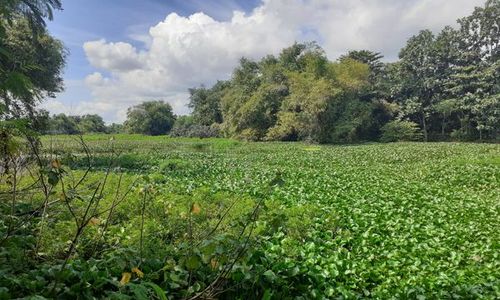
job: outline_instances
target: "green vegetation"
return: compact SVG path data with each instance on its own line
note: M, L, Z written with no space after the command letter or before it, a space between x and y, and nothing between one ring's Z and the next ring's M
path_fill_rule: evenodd
M62 90L62 70L65 64L66 52L61 41L55 39L46 31L43 17L52 17L52 9L60 9L61 5L59 0L36 1L26 0L5 0L0 5L0 121L23 118L29 118L33 121L36 117L36 105L44 98L53 96Z
M381 141L384 142L410 141L415 141L420 139L421 135L419 131L418 126L416 123L408 121L393 121L386 124L381 128L382 134Z
M349 146L322 146L299 143L257 143L220 139L199 139L152 137L136 135L87 135L84 148L79 139L68 136L47 136L42 138L43 149L47 155L39 178L35 167L28 167L32 174L11 170L8 180L2 181L0 195L5 200L16 194L15 201L0 201L0 299L39 295L50 298L103 297L114 299L240 298L247 299L396 298L400 299L475 298L494 299L500 296L499 226L497 221L499 210L500 149L498 145L441 143L404 143ZM50 190L45 198L40 180L44 178ZM92 167L85 178L89 157ZM49 202L43 212L36 209Z
M127 121L123 124L126 130L131 133L135 133L151 135L165 135L170 131L175 121L175 117L172 111L171 105L162 101L151 101L147 102L144 102L136 106L130 108L127 112Z
M436 36L429 30L423 30L409 39L400 52L398 62L382 63L383 55L367 50L351 51L334 61L329 61L321 48L316 43L297 43L283 50L277 57L269 55L256 62L242 57L230 80L217 82L212 88L190 88L190 106L193 110L194 124L221 128L223 136L251 140L312 141L322 143L339 143L380 140L384 124L392 121L415 122L424 140L470 140L497 139L500 126L500 53L499 40L500 0L488 0L483 7L476 8L472 14L459 20L457 29L447 26ZM407 138L402 135L395 140Z
M106 125L99 115L68 116L64 114L51 116L36 105L64 89L61 74L67 54L62 43L48 34L44 20L52 18L52 11L62 9L60 0L7 0L0 3L0 299L298 299L500 299L500 205L500 149L498 144L416 143L421 140L497 140L500 127L500 99L500 0L489 0L469 16L459 20L457 28L446 27L437 35L426 29L409 39L396 62L382 62L383 55L367 50L350 51L331 62L317 43L299 43L256 61L242 58L228 81L218 81L214 86L189 89L191 116L174 116L171 105L162 101L147 101L128 109L126 123ZM381 141L387 144L361 144L365 141ZM318 144L359 143L347 146Z

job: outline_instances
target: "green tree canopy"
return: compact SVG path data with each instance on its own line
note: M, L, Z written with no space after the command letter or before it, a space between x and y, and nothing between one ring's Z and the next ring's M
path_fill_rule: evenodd
M149 135L160 135L167 134L171 129L175 121L175 117L172 111L171 105L162 101L147 101L129 108L127 112L127 119L124 124L124 125L128 132L133 133L137 133Z
M72 116L68 116L62 113L60 114L55 115L50 119L49 124L49 131L50 133L59 134L75 134L79 133L78 124L78 119Z
M54 97L56 93L61 92L63 88L62 70L65 64L66 52L61 42L50 36L45 30L41 31L37 37L33 35L28 22L22 19L16 19L9 25L5 27L7 36L0 40L0 47L5 50L8 58L0 60L0 85L1 103L0 111L2 119L24 117L22 116L34 117L36 105L43 99L47 97Z
M226 89L230 84L226 81L218 81L212 88L208 89L203 86L189 89L190 97L189 107L193 110L192 114L197 124L208 126L214 123L223 123L222 114L220 106L222 96L223 96Z
M96 114L88 114L82 116L79 121L78 124L79 131L86 133L103 133L106 131L106 127L102 117Z
M219 124L223 134L227 136L255 140L301 140L306 139L321 142L338 142L380 139L384 125L393 120L395 125L417 123L425 140L450 137L495 138L500 130L500 84L499 80L500 0L487 0L484 7L477 7L470 16L460 19L457 28L448 26L436 35L429 30L423 30L410 38L400 52L398 61L387 63L382 61L382 54L368 50L358 50L350 51L333 62L328 59L324 51L315 43L295 43L276 56L268 55L257 62L243 57L227 82L217 84L211 88L190 89L194 125Z

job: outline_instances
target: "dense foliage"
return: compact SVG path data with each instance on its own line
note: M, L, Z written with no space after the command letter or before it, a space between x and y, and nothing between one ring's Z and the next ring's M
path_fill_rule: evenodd
M412 141L420 140L421 133L420 132L417 124L413 122L409 121L405 121L395 120L397 121L392 121L384 125L381 129L382 133L381 140L383 142Z
M314 43L296 44L282 51L278 57L268 56L257 62L243 58L229 81L219 81L211 88L194 88L190 90L191 97L190 106L193 110L194 124L206 126L218 124L225 136L254 140L306 140L324 143L349 142L380 139L382 127L388 122L408 121L417 123L425 141L430 139L441 140L450 138L466 140L481 139L496 139L500 129L500 56L499 51L500 30L500 0L488 0L483 7L476 8L472 15L458 20L458 30L446 26L436 37L430 30L424 30L409 39L406 46L400 51L400 60L392 63L383 63L381 54L366 50L351 51L334 62L328 61L322 49Z
M19 151L23 143L19 142L20 137L27 137L32 147L37 144L35 131L42 127L45 113L36 111L36 106L43 98L52 97L63 89L62 72L65 63L66 51L60 41L50 36L45 27L45 18L52 19L52 10L61 8L60 0L5 0L0 2L0 161L0 176L9 168L9 157Z
M30 172L14 172L0 184L0 298L37 297L131 299L164 298L225 299L351 299L370 298L422 299L465 298L494 299L500 296L499 226L497 221L499 208L500 151L497 145L480 144L422 143L380 144L353 146L316 146L300 143L250 143L219 139L181 139L124 135L114 136L114 141L103 135L86 135L86 146L73 137L47 136L42 141L47 154L40 178L36 167L29 165ZM41 179L49 190L44 194ZM89 154L92 168L88 170Z
M34 24L22 16L18 10L25 11L32 18L36 18L29 9L20 3L29 1L11 1L12 7L2 4L0 10L0 121L17 118L27 117L33 120L36 116L36 105L44 98L53 96L62 90L62 70L65 64L66 51L61 42L50 36L44 27L33 28ZM46 9L50 7L47 3ZM40 3L41 7L45 5Z
M62 113L50 117L47 112L43 117L39 117L38 119L40 123L38 130L45 134L68 134L91 133L111 133L117 128L107 128L101 116L94 114L88 114L80 116L69 116Z
M127 119L124 126L127 131L131 133L137 133L151 135L163 135L168 133L174 125L175 119L175 115L173 114L171 105L162 101L147 101L129 108L127 112Z
M201 138L218 137L220 136L220 132L219 128L216 123L210 126L208 125L202 125L195 123L193 116L178 116L171 131L169 135L173 137L197 137Z

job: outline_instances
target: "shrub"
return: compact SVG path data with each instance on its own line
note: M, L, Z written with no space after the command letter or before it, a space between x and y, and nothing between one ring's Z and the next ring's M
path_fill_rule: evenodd
M451 139L457 141L473 141L475 138L475 136L471 133L463 129L455 129L451 132L450 137Z
M196 137L201 138L220 137L220 132L217 126L209 126L201 125L185 124L187 125L182 125L174 127L171 132L169 136L176 137Z
M262 138L261 135L258 130L251 128L246 128L248 129L244 129L237 137L239 139L246 141L257 141L261 139Z
M382 127L381 132L382 130L381 142L386 142L409 141L415 141L421 139L422 134L419 128L418 124L414 123L415 122L407 121L396 120L388 123Z

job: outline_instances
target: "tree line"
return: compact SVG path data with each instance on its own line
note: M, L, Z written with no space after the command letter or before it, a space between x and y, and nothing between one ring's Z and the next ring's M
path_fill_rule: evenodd
M114 123L106 125L102 117L96 114L74 115L67 115L63 113L57 114L50 116L48 112L42 109L38 114L35 130L43 134L75 134L98 133L117 133L122 132L123 125Z
M477 7L471 15L458 20L456 28L447 25L437 35L426 29L410 38L400 52L397 62L384 62L382 54L367 50L351 51L331 62L317 43L296 43L285 49L278 56L269 55L257 61L242 57L229 80L219 81L210 87L199 86L189 89L189 104L192 114L188 116L175 116L170 105L162 101L148 101L128 109L126 123L107 126L98 115L73 116L59 115L49 117L47 112L37 109L37 104L47 97L52 97L63 89L61 73L67 53L61 42L49 36L42 19L51 16L51 9L60 9L60 1L48 1L45 7L27 6L28 0L10 0L0 11L3 19L0 23L0 92L1 96L0 117L1 133L13 122L24 119L30 128L46 133L130 132L154 135L193 136L206 137L221 136L252 140L307 141L323 143L339 143L364 141L429 140L471 140L498 139L500 124L500 0L487 0L483 7Z
M192 124L217 129L222 135L252 140L276 140L287 141L306 140L324 143L410 139L437 140L457 139L462 140L497 139L500 126L500 0L488 0L484 6L476 8L471 15L458 20L457 29L448 26L436 35L429 30L422 30L410 39L400 52L398 61L389 63L382 62L382 54L366 50L351 51L334 61L328 61L324 51L315 43L297 43L281 52L277 57L270 55L258 61L242 58L229 81L219 81L210 88L202 87L190 89L190 106L192 110Z

